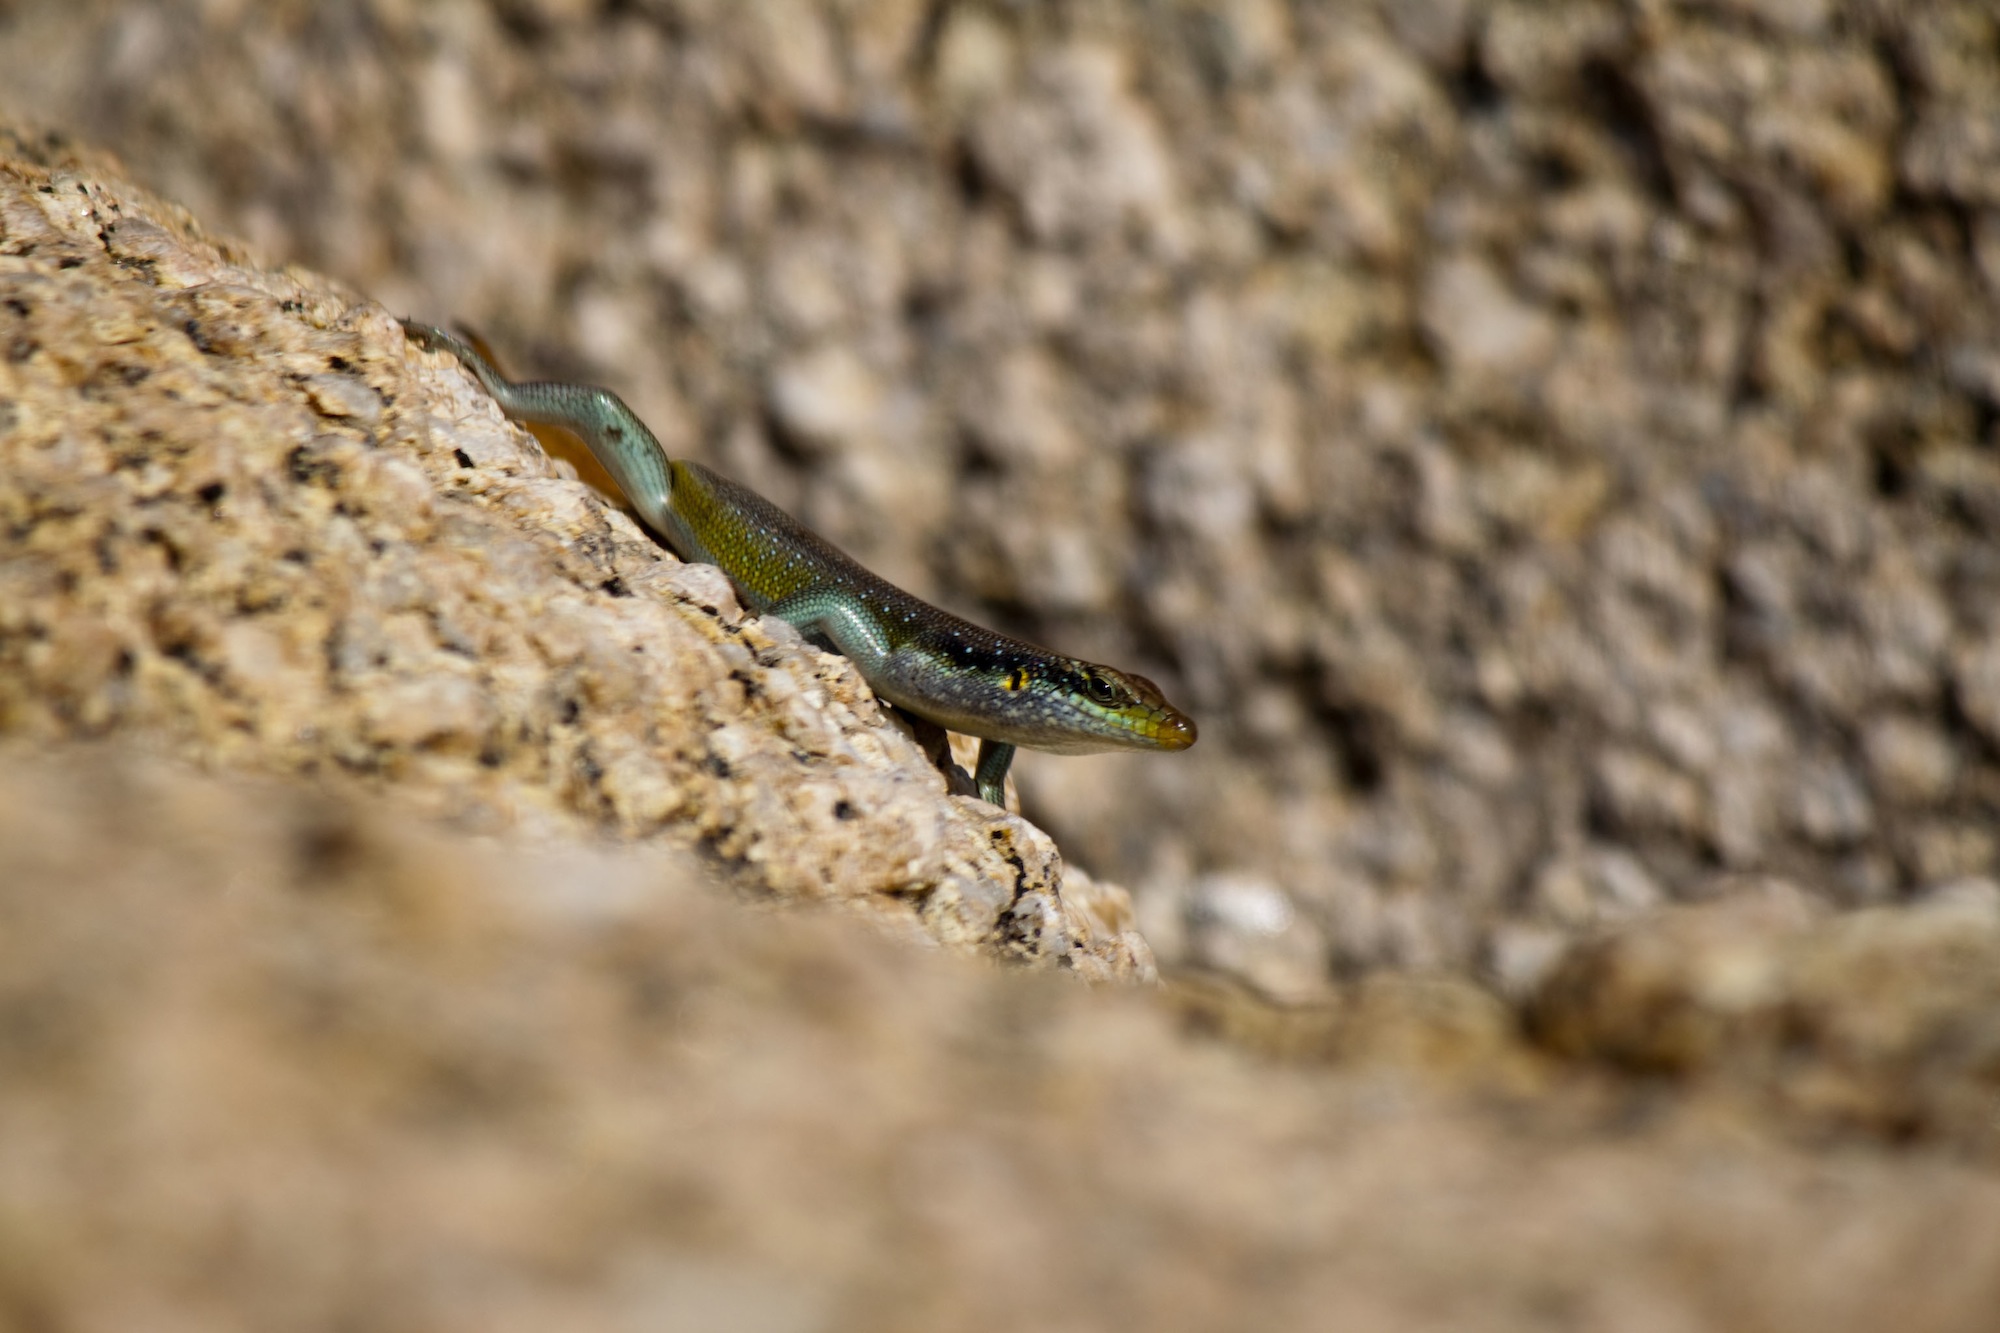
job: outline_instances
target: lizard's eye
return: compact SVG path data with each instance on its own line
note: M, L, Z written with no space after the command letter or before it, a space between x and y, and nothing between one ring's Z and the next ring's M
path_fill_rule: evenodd
M1107 678L1095 672L1086 672L1083 677L1083 689L1086 696L1091 702L1099 706L1108 708L1117 706L1120 701L1119 693L1115 685Z

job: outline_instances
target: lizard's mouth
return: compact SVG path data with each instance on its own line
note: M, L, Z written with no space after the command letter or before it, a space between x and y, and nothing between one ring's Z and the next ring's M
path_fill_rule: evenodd
M1197 728L1192 718L1169 706L1162 717L1157 721L1154 736L1155 741L1161 749L1172 751L1183 750L1193 745L1197 738Z

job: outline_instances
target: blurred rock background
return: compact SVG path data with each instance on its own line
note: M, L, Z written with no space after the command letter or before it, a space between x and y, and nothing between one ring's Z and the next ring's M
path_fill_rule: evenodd
M2000 784L2000 452L2000 28L1984 3L1799 0L1350 4L500 0L496 3L17 0L0 7L0 103L118 150L138 177L274 256L327 270L401 310L471 321L524 370L615 385L670 445L747 480L912 590L1017 633L1152 674L1200 717L1204 741L1187 756L1025 760L1024 807L1081 866L1130 884L1161 958L1215 962L1289 995L1377 966L1475 968L1507 989L1528 987L1579 927L1768 875L1833 904L1892 903L1992 875Z

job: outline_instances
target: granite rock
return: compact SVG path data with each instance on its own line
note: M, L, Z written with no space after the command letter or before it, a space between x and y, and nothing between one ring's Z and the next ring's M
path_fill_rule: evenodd
M1717 871L1786 877L1826 903L1885 903L1995 868L1995 643L2000 220L1991 182L2000 104L1992 8L1978 0L1520 4L1511 0L1040 5L415 3L15 0L0 47L0 103L100 140L200 215L406 310L470 319L521 369L611 383L671 444L759 488L913 591L1040 642L1139 669L1195 711L1204 740L1185 756L1019 760L1023 807L1078 861L1172 907L1203 874L1268 881L1296 907L1296 957L1322 951L1332 972L1431 962L1472 968L1526 931L1589 929L1542 913L1535 888L1609 847L1671 900L1696 896ZM308 391L318 420L355 429L370 409L329 382ZM404 735L430 703L391 705L378 725ZM482 726L441 684L440 715Z
M50 1328L759 1329L780 1333L1074 1327L1309 1329L1430 1323L1525 1333L1559 1321L1625 1329L1983 1330L2000 1296L1991 1250L2000 1204L1992 1168L1920 1149L1812 1152L1717 1102L1676 1107L1657 1088L1574 1089L1517 1042L1505 1008L1464 979L1376 975L1339 1002L1271 1009L1227 988L1084 987L911 946L912 925L729 901L697 860L656 846L464 835L321 781L204 775L119 742L55 750L17 740L0 748L0 1307L9 1323ZM1709 965L1701 1002L1754 1025L1759 1000L1830 1005L1811 1039L1853 1072L1970 1069L1978 1052L1934 1020L1898 1020L1892 935L1951 973L1920 984L1933 997L1990 982L1994 894L1952 894L1960 943L1925 923L1821 933L1809 918L1730 922L1793 960L1775 974ZM1841 1106L1839 1083L1790 1089L1786 1117ZM1967 1115L1923 1080L1909 1104Z
M1790 1124L1794 1133L1828 1134L1858 1129L1881 1138L1944 1138L1989 1155L2000 1142L2000 892L1989 879L1942 886L1914 907L1869 909L1828 916L1795 887L1780 882L1743 886L1718 902L1677 907L1621 923L1573 949L1545 975L1526 1009L1539 1040L1560 1053L1612 1062L1625 1069L1708 1083L1759 1102L1759 1113Z
M0 1311L28 1326L353 1327L1320 1327L1982 1329L1991 1325L2000 743L1996 26L1979 0L1024 4L120 0L19 0L0 8L0 105L97 140L243 244L211 238L92 156L17 134L0 251L0 728L0 912ZM402 312L470 319L517 370L611 383L670 445L755 485L909 588L1002 628L1153 675L1200 717L1203 744L1183 756L1021 757L1025 825L962 800L965 759L884 719L846 667L740 615L716 572L665 560L627 521L348 288L252 252L338 274ZM898 934L1115 978L1147 973L1136 922L1162 951L1166 987L1087 989L973 965L801 912L737 911L668 849L688 842L753 901L844 903Z
M7 411L0 437L0 730L26 737L138 736L214 767L339 775L471 828L665 838L707 849L763 893L915 916L939 942L1119 978L1150 974L1145 942L1108 913L1063 904L1061 859L1049 837L1014 816L959 795L845 660L743 615L717 572L681 564L500 414L450 358L417 353L386 310L306 271L266 269L93 159L9 132L0 145L0 399Z

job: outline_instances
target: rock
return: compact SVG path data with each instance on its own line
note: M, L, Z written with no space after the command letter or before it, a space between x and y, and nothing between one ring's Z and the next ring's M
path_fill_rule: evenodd
M1324 999L1329 992L1326 944L1315 924L1301 918L1283 888L1260 878L1241 874L1215 874L1200 877L1189 888L1184 913L1185 958L1192 964L1235 976L1279 1004Z
M881 390L864 364L850 351L835 345L776 369L767 393L768 406L788 438L804 449L821 450L839 447L866 432L880 408Z
M205 216L405 308L464 318L494 336L520 372L609 379L674 447L746 481L913 590L1057 648L1133 667L1194 708L1205 737L1188 755L1134 761L1103 800L1049 803L1050 832L1114 881L1169 886L1201 866L1286 884L1304 918L1333 921L1345 868L1360 866L1405 925L1332 940L1335 970L1434 956L1476 972L1500 926L1537 925L1530 887L1580 846L1613 842L1671 899L1715 872L1779 873L1843 903L1987 871L1965 802L2000 779L1993 744L1967 745L1952 726L2000 735L1985 676L1999 590L2000 463L1991 447L2000 239L1985 163L1999 91L1990 8L1963 0L1840 8L1809 0L1638 6L1447 0L1310 9L1258 2L1102 8L1075 22L1015 6L774 6L513 4L438 23L423 6L388 7L357 28L285 0L184 20L194 0L84 0L0 42L0 101L99 137ZM181 290L208 346L229 350L241 289L156 218L129 212L98 228L117 263ZM374 371L305 359L292 400L326 436L376 435L405 415ZM108 726L121 641L78 632L35 648L82 725ZM476 476L528 463L524 438L465 406L455 425ZM220 627L232 671L311 671L312 643L257 644ZM1870 730L1889 715L1940 727L1957 760L1946 789L1935 759ZM681 798L621 751L621 810L658 812ZM393 468L369 479L370 502L406 525L428 521ZM147 345L134 311L96 311L92 331L106 351ZM364 466L317 440L346 478L333 504L350 504ZM117 474L137 495L174 477L139 466ZM1484 813L1465 819L1462 781L1483 787Z
M0 1264L0 1308L53 1325L281 1325L830 1327L1406 1325L1985 1329L1993 1322L1989 932L2000 707L1987 699L2000 596L1993 350L2000 345L2000 222L1993 205L1994 14L1976 1L1291 5L374 4L362 24L300 1L80 0L7 8L0 102L115 147L155 186L295 268L277 273L44 134L0 133L50 188L0 195L0 728L31 750L0 848L12 894L0 1048L1 1218L21 1262ZM523 372L611 382L670 444L762 489L913 589L1055 647L1137 668L1195 707L1204 742L1188 755L1017 761L1037 830L962 801L841 665L744 616L718 578L667 560L442 364L418 358L318 267L402 309L469 319ZM148 750L385 795L424 818L409 860L363 836L317 838L333 897L258 897L296 862L276 786L229 798L181 768L162 783L215 811L146 817L34 747L101 734L119 772ZM648 856L692 838L755 899L852 903L897 934L1107 977L1150 974L1130 919L1157 924L1166 988L1051 989L767 911L739 922ZM1185 895L1209 878L1281 886L1295 926L1277 936L1212 933L1197 971ZM483 985L467 916L522 941ZM354 940L380 921L436 931L437 954ZM1134 901L1057 865L1054 848L1142 891ZM502 896L569 915L508 926Z
M1638 859L1618 848L1590 848L1546 864L1532 888L1532 903L1537 915L1548 922L1574 926L1630 915L1659 905L1663 897L1660 887Z
M1992 1117L2000 1036L2000 926L1989 881L1940 890L1923 907L1877 907L1829 918L1817 915L1795 890L1764 899L1740 898L1633 919L1576 948L1548 973L1528 1007L1537 1034L1555 1050L1727 1085L1818 1132L1862 1126L1875 1133L1941 1136L1989 1150L2000 1133Z
M1067 240L1111 232L1129 222L1156 227L1171 217L1175 185L1172 160L1147 105L1129 91L1130 72L1123 53L1100 44L1081 43L1049 52L1029 69L1022 93L980 115L972 140L980 167L1015 199L1026 224L1037 236Z
M1861 1330L1894 1317L1948 1333L1990 1322L1985 1240L2000 1223L2000 1191L1986 1166L1881 1150L1807 1155L1744 1128L1565 1094L1547 1059L1521 1050L1506 1006L1462 978L1378 975L1335 1000L1276 1007L1210 984L1088 989L910 946L911 923L768 911L715 893L686 854L565 837L468 839L374 800L272 777L219 779L116 743L60 752L15 741L0 756L0 1208L32 1260L0 1269L0 1299L62 1327L112 1327L145 1317L213 1329L642 1327L792 1330L1095 1326L1313 1328L1403 1311L1509 1333L1545 1327L1551 1290L1604 1326L1700 1326L1714 1309L1760 1308L1774 1327ZM1980 1029L1884 1007L1921 948L1939 1002L1992 983L1980 939L1908 915L1891 950L1878 926L1827 935L1779 976L1820 1020L1807 1033L1846 1070L1905 1068L1917 1128L1977 1107L1968 1081ZM1739 979L1703 995L1755 996Z
M1422 318L1425 330L1451 365L1465 374L1516 374L1544 369L1555 352L1556 328L1551 318L1511 293L1490 265L1470 256L1445 260L1434 269L1423 297Z
M1958 707L1988 741L2000 740L2000 636L1967 646L1954 656L1954 674Z
M0 368L11 425L0 445L0 511L11 516L0 552L12 587L0 639L0 717L11 732L46 737L121 731L216 765L331 774L405 790L422 806L484 828L522 823L705 844L767 892L916 916L943 942L1110 977L1150 976L1150 955L1128 924L1098 938L1096 916L1061 906L1061 860L1049 839L975 801L957 799L846 662L743 620L726 588L689 572L580 482L565 479L522 431L505 424L454 361L414 350L385 310L309 273L256 269L92 160L32 153L0 162L0 310L16 352ZM144 234L146 263L123 264L100 236L115 220L127 239Z
M1941 800L1951 792L1960 765L1955 747L1941 729L1922 720L1891 715L1870 723L1864 735L1864 749L1874 782L1886 800L1919 804Z

